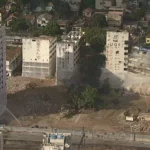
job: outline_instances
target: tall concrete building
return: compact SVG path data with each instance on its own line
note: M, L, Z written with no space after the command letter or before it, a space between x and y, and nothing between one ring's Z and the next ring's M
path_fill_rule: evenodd
M3 150L3 136L1 131L0 134L0 150Z
M30 38L24 38L23 41L23 59L22 72L22 76L26 77L41 78L39 79L49 78L53 77L55 75L56 65L56 38L47 36L40 36L42 37Z
M119 32L109 31L107 32L106 49L106 59L107 57L106 65L106 69L111 72L115 73L119 73L123 72L127 70L128 56L129 37L129 33L127 32Z
M5 30L4 27L1 27L0 30L0 42L1 40L0 45L0 115L2 114L6 106L7 101L6 86L6 47L5 36L6 38L5 34Z
M56 84L58 85L65 84L66 82L71 80L71 79L76 73L78 67L79 53L80 41L82 37L83 34L81 30L77 30L79 31L73 31L69 32L67 36L60 42L57 43L56 50Z

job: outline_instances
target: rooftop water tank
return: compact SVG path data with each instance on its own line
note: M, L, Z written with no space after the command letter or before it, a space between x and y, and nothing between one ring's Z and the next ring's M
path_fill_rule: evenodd
M55 134L50 134L50 139L57 139L57 135Z
M58 139L63 139L64 137L64 135L60 134L62 135L58 135L57 138Z

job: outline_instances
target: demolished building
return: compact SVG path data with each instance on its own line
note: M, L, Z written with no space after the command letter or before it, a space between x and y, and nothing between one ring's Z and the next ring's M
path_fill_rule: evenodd
M130 54L128 62L128 71L130 72L137 73L145 75L150 75L150 61L149 63L150 57L150 51L141 51L135 50Z

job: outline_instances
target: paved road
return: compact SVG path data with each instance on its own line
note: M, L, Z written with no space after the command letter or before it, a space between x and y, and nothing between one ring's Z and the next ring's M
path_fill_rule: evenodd
M146 134L143 134L143 135L140 133L133 135L130 133L110 133L104 134L106 133L95 133L95 136L94 137L92 133L89 133L87 130L86 135L87 137L85 141L87 145L88 144L95 144L95 145L100 143L104 144L105 142L109 144L108 145L111 143L121 145L124 143L126 144L123 146L127 146L144 147L149 147L150 149L150 135ZM38 142L42 142L43 133L48 132L46 133L50 133L53 130L51 129L41 129L27 128L9 127L5 127L5 131L10 131L6 134L4 134L4 139L6 139L16 141L26 141L30 142L33 141ZM62 130L62 129L57 132L66 133L72 133L72 143L74 144L78 144L80 141L82 133L82 130ZM99 134L99 137L96 136L98 134ZM143 143L144 141L144 145ZM12 132L13 131L15 132Z
M3 134L3 139L12 140L17 141L21 140L19 141L27 141L28 142L29 141L42 142L43 136L43 134L39 134L29 133L22 133L12 132L8 132L10 133L5 134L7 133Z
M108 141L96 138L94 139L90 139L86 138L84 142L85 145L104 145L104 144L108 145L112 145L127 146L141 147L150 148L150 144L149 142L142 144L144 143L138 142L131 142L127 141L129 142L123 141ZM4 134L4 139L16 141L34 142L39 142L37 143L41 142L42 143L43 136L42 134L38 134L24 133L19 133L14 132L10 133ZM74 145L78 145L80 142L81 136L72 136L72 144Z

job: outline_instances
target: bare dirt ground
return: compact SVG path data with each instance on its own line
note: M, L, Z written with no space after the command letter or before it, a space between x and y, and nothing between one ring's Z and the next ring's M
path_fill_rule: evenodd
M82 147L82 150L92 150L90 149L95 150L148 150L148 148L140 148L128 147L114 146L102 146L96 147L92 146L94 147L87 147L89 148L85 147L86 148ZM77 148L72 149L75 150L77 150Z
M132 123L128 123L124 122L120 119L124 111L130 108L140 108L144 112L149 106L149 98L144 98L137 96L130 95L126 96L122 96L120 100L118 105L111 104L111 97L107 96L108 97L103 97L107 106L106 108L96 112L91 112L78 114L70 118L62 118L59 112L62 106L68 104L69 97L64 87L56 87L54 84L54 80L41 80L28 78L18 77L9 77L7 83L8 91L8 102L7 107L19 120L23 126L31 126L37 124L41 126L53 127L60 128L82 128L83 126L88 129L97 130L117 131L121 130L125 130ZM12 125L19 125L16 121L12 119L10 123ZM29 83L31 83L35 86L28 88Z

